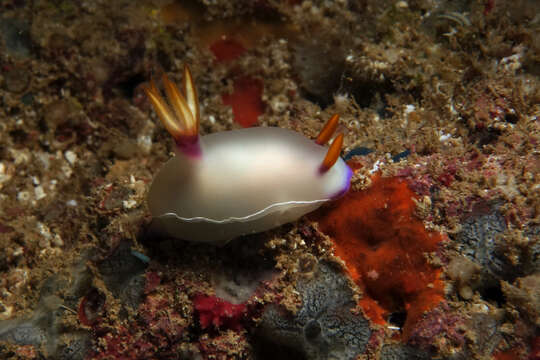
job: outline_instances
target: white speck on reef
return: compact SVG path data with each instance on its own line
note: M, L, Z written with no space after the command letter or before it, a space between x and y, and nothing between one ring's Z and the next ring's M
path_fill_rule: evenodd
M66 159L72 166L76 163L77 159L77 156L73 151L69 150L65 152L64 155Z

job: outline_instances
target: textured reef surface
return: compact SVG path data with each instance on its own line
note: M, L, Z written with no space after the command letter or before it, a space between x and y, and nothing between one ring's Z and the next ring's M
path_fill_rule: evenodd
M540 360L540 15L540 3L535 0L365 0L361 1L283 0L180 0L104 1L0 0L0 359L342 359L460 359ZM144 91L153 78L160 89L162 74L180 84L184 63L190 66L200 99L202 135L254 126L280 126L314 138L333 113L341 115L338 131L345 134L341 155L354 172L348 194L293 223L262 233L242 237L220 248L166 238L155 233L145 199L152 179L174 151L174 142L157 118Z
M324 263L319 263L317 270L310 280L303 279L298 281L296 288L302 298L300 308L294 316L281 309L276 305L270 305L266 307L261 318L259 326L261 337L268 342L280 344L298 350L308 359L353 359L358 355L364 352L371 333L369 322L360 314L355 314L351 312L356 306L350 286L346 278L339 271Z

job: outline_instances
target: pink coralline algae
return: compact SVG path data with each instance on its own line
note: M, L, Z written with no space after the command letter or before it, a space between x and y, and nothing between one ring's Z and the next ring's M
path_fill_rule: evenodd
M116 359L144 359L171 358L178 350L186 336L186 328L190 321L181 315L165 294L172 292L171 288L164 285L155 286L156 279L155 274L146 277L147 284L153 290L144 296L144 300L137 308L138 317L133 320L129 320L110 329L107 323L99 321L91 328L99 345L94 354L86 358L95 360Z
M425 314L422 318L411 331L409 342L411 344L418 345L420 348L428 350L433 346L435 338L443 338L448 344L458 348L463 347L465 342L464 329L464 319L456 313L451 311L445 303Z
M212 326L217 329L225 328L238 331L243 327L242 322L247 313L247 308L245 303L237 304L232 304L218 297L199 294L195 296L193 302L195 310L199 313L199 322L202 329L206 329Z

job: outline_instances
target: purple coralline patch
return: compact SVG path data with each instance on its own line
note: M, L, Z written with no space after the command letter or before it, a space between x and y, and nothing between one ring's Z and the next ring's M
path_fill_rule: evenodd
M199 294L194 299L194 307L197 311L199 316L199 323L202 329L213 328L218 329L222 327L239 331L242 329L242 320L246 317L247 311L246 304L232 304L222 299L215 296L210 296Z
M436 338L444 338L447 345L456 348L462 349L465 344L464 330L465 328L465 322L462 316L450 310L447 305L441 305L435 309L424 315L424 316L415 327L411 333L409 340L409 344L413 344L423 349L430 350L434 346Z
M259 327L259 332L262 339L268 342L290 348L304 355L308 359L328 359L332 358L347 359L353 359L364 351L371 333L368 321L362 315L354 314L350 311L356 306L348 280L339 270L326 263L319 263L318 270L311 279L298 281L296 289L302 296L302 305L296 314L290 314L278 305L269 305L264 311Z

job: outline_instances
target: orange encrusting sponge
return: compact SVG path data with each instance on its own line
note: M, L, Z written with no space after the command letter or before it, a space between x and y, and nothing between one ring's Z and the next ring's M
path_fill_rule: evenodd
M323 210L317 215L320 230L332 238L335 246L335 254L345 261L349 274L364 292L364 296L360 303L366 314L374 323L385 324L384 318L391 312L405 311L407 315L403 331L405 338L424 312L433 308L443 300L443 282L439 279L441 270L431 265L428 261L426 255L436 251L443 238L441 234L428 232L421 221L414 215L415 207L415 194L409 188L406 182L398 178L383 178L375 175L370 189L357 192L350 192L332 206Z

